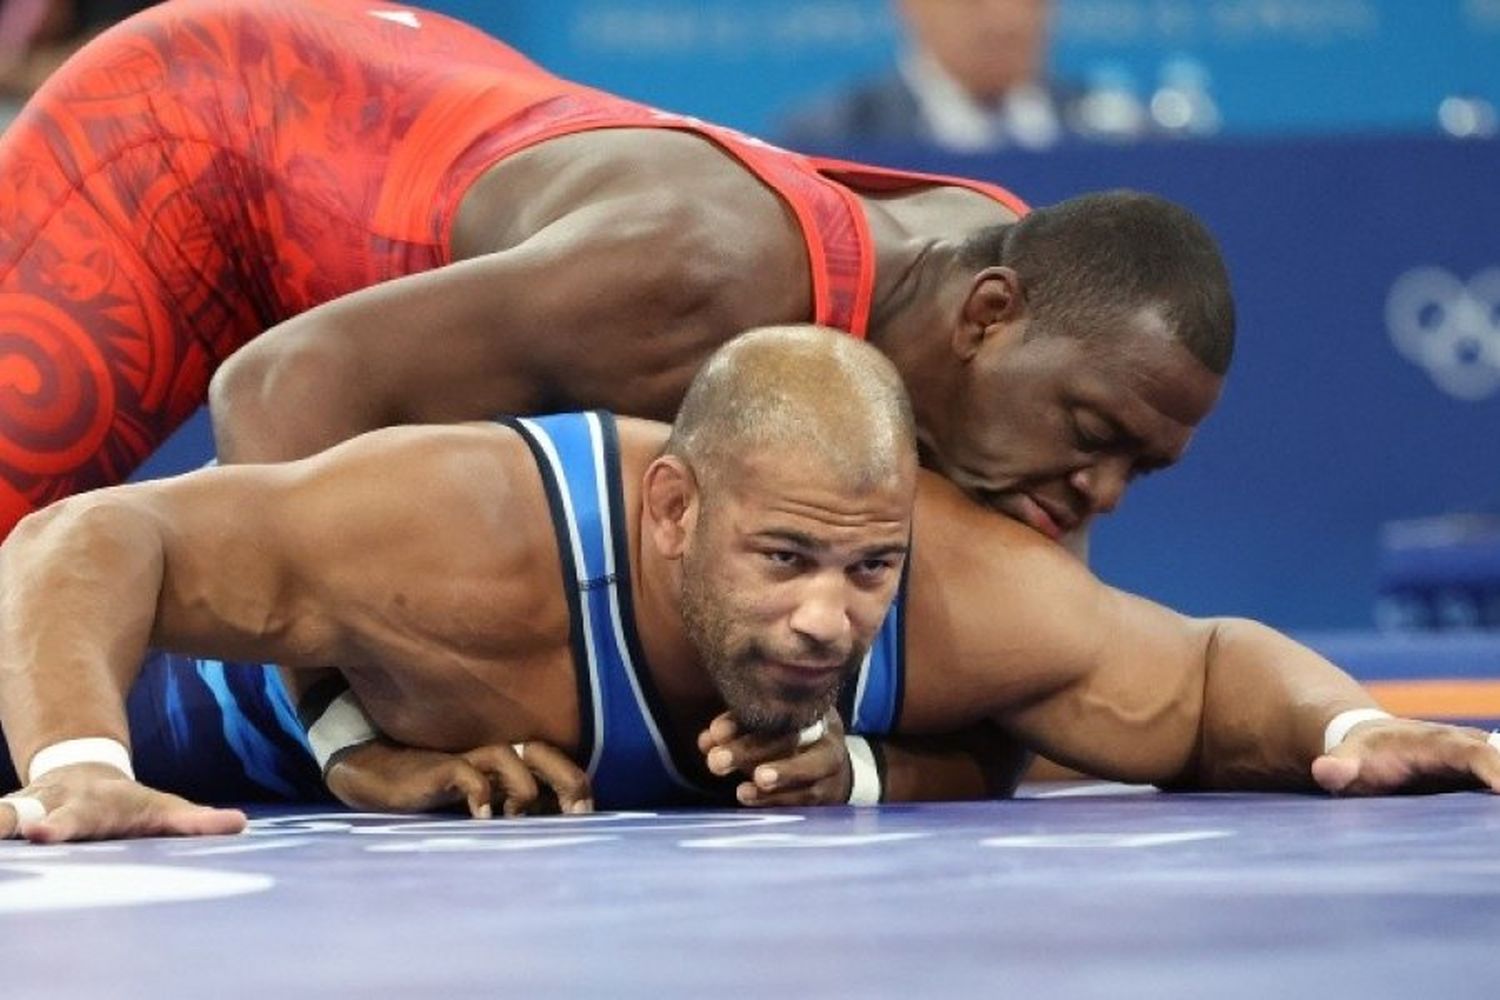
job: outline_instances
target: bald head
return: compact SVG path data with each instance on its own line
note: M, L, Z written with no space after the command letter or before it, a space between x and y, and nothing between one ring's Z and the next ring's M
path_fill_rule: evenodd
M915 461L915 437L911 407L898 372L881 352L859 340L827 328L802 325L760 328L741 335L714 352L690 385L672 429L666 450L687 462L705 486L740 468L743 458L752 454L792 450L832 473L843 487L860 493L887 481Z

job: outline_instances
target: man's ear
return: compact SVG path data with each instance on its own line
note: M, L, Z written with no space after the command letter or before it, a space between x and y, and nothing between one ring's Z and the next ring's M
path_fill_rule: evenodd
M953 337L953 352L964 362L972 360L987 340L1000 335L1019 333L1021 320L1026 310L1025 292L1019 276L1014 269L1002 265L983 269L974 278L960 312L960 320Z
M700 507L700 493L696 478L691 468L679 456L663 455L652 462L643 476L642 493L645 517L644 530L662 557L669 560L679 560L685 552L696 523Z

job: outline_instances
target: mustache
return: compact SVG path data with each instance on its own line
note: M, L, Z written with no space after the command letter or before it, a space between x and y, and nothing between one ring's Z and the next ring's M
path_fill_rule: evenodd
M826 643L815 640L804 640L784 649L774 648L757 639L744 649L740 656L741 662L770 661L781 663L838 663L841 674L846 676L856 670L866 655L868 646L854 641L846 647L836 643Z
M747 658L766 660L787 663L823 663L838 662L845 665L857 652L862 658L863 652L855 643L845 648L836 643L828 643L807 639L785 649L776 649L760 641L752 642L747 651Z

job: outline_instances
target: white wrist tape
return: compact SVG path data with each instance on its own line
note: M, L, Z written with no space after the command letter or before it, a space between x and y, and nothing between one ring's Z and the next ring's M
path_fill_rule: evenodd
M883 790L879 770L872 750L865 738L855 735L845 735L845 742L852 775L852 782L847 804L861 806L876 805L880 803Z
M112 738L91 737L60 741L38 751L30 760L26 784L32 784L51 771L76 764L95 763L111 766L133 780L134 775L129 752L124 745Z
M1367 708L1347 710L1336 715L1326 726L1324 736L1324 753L1329 753L1343 741L1354 727L1365 722L1393 718L1391 714L1381 710Z
M380 734L363 711L352 691L346 690L331 701L316 721L308 728L307 737L315 759L320 769L326 775L334 756L345 750L374 741Z
M26 836L31 825L46 818L47 810L41 801L35 797L13 794L0 798L0 801L10 806L16 813L17 823L10 837L21 838Z
M799 731L797 745L799 749L820 741L826 733L826 725L825 720L821 718Z

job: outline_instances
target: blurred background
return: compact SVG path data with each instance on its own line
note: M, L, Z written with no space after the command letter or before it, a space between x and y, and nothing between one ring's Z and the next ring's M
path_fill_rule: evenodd
M1180 468L1146 482L1096 531L1092 561L1107 580L1195 614L1246 614L1294 630L1396 628L1457 631L1500 622L1500 0L760 0L429 0L429 4L488 30L564 76L813 152L991 179L1039 205L1092 189L1125 186L1161 193L1193 208L1221 239L1240 305L1241 340L1225 397ZM0 29L12 8L66 0L4 0Z
M815 96L885 73L910 43L908 8L947 8L977 42L987 41L986 22L1020 19L1007 9L1050 9L1050 40L1043 53L1048 75L1080 87L1118 88L1146 103L1162 88L1204 88L1214 97L1222 134L1238 136L1369 132L1434 133L1445 99L1487 101L1489 132L1495 130L1493 107L1500 98L1500 0L1055 0L1050 4L1021 0L551 0L439 0L428 5L466 19L512 42L556 72L629 96L772 137L785 118ZM1461 132L1475 131L1456 107L1447 112Z

